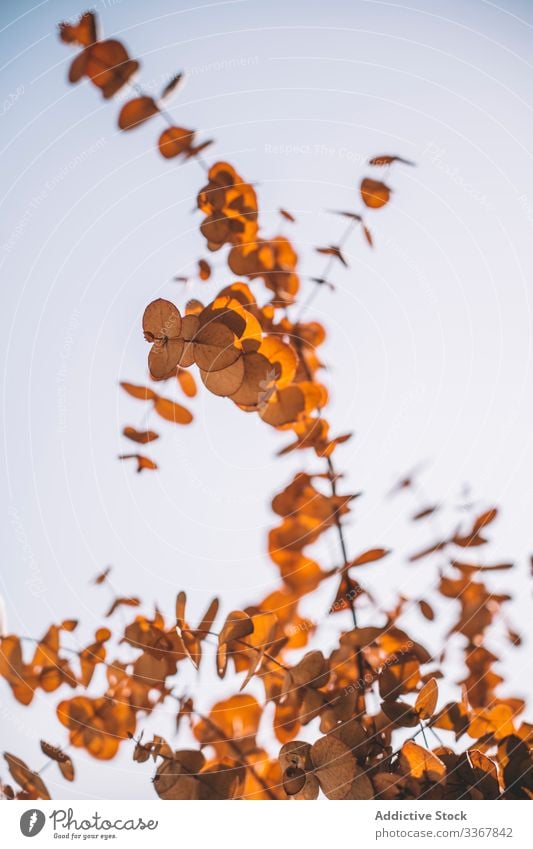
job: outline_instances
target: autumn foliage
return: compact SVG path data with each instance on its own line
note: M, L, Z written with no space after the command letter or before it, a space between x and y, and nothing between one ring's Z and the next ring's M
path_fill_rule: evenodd
M356 229L361 232L363 250L373 246L367 218L391 201L393 168L413 166L400 156L384 154L369 159L370 173L361 179L356 207L338 213L345 229L336 244L315 246L321 269L307 285L302 303L297 251L287 236L263 233L257 192L232 164L216 160L208 166L201 156L211 142L198 140L196 130L176 126L161 103L178 87L181 75L173 77L158 99L147 95L131 79L139 66L119 41L100 39L95 14L88 12L76 24L60 24L61 40L78 48L68 75L73 83L85 77L108 99L128 85L134 96L121 107L117 126L127 132L159 120L167 124L153 144L164 159L195 158L203 172L196 200L206 251L221 253L236 279L209 302L156 300L146 306L142 320L150 380L121 383L122 390L152 410L166 425L188 426L194 419L187 402L202 388L280 431L279 454L301 451L303 468L272 497L273 524L268 536L268 552L278 584L266 597L248 601L242 610L221 611L215 597L199 621L189 620L186 591L176 588L175 616L167 620L157 608L149 613L139 597L115 597L104 622L87 646L68 652L63 639L78 626L72 618L54 626L28 651L27 636L6 635L0 642L0 674L20 705L30 705L36 692L61 693L56 716L68 735L63 750L43 741L42 750L68 782L75 779L75 750L81 748L100 761L111 760L121 747L129 747L134 762L153 761L153 790L161 799L316 799L321 793L330 799L533 799L532 726L522 719L523 701L499 695L503 677L489 637L494 626L506 628L512 645L521 641L501 614L511 595L488 588L485 575L513 569L511 563L491 563L486 552L498 509L487 508L413 553L411 562L439 563L435 595L456 613L445 644L436 657L400 624L404 613L415 606L422 635L439 619L429 598L400 596L388 611L365 588L365 571L391 553L381 545L354 554L348 551L344 532L358 494L345 492L336 456L351 434L337 433L327 420L328 388L322 383L325 328L306 314L318 292L330 289L336 264L348 264L342 247ZM197 709L194 692L181 692L178 666L195 667L214 662L216 675L233 681L234 694L214 704L206 714ZM326 583L330 590L326 621L340 623L335 647L329 652L307 646L320 644L320 628L301 613L301 601ZM16 786L3 785L6 798L49 799L42 776L12 754L5 754L6 765ZM119 458L135 461L137 472L164 474L148 450L156 452L161 433L126 424L122 435L137 447ZM177 743L157 736L144 740L143 720L164 704L176 708ZM326 533L337 536L341 562L322 564L309 555L308 549ZM463 652L465 672L461 681L446 681L444 667L448 642ZM439 505L422 505L411 518L431 525ZM199 284L214 275L210 262L201 256L196 263ZM196 744L191 748L179 748L179 733L186 723ZM105 667L106 688L95 693L93 678L97 666ZM394 496L416 488L415 476L408 476L395 487ZM290 228L295 216L281 208L281 219ZM109 568L94 579L100 586L109 582ZM444 704L439 689L455 694ZM121 611L124 625L117 628L116 609ZM362 625L360 600L366 600Z

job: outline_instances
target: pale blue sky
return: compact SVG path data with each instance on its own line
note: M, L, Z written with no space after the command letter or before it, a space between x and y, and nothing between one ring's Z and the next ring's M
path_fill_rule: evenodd
M413 595L434 584L438 563L406 567L405 554L431 540L431 529L409 527L404 520L414 506L407 498L383 503L383 495L397 475L423 459L430 461L421 481L432 499L455 499L467 481L481 506L502 505L492 557L518 560L517 573L503 573L494 584L522 596L511 617L524 631L531 615L527 558L531 549L530 518L533 506L531 412L531 290L533 221L532 6L525 2L340 2L256 2L209 3L96 2L105 35L121 37L142 66L139 82L156 95L170 75L184 69L187 82L168 104L177 122L218 140L207 159L230 159L257 187L265 233L279 227L278 206L291 208L299 222L286 230L296 242L304 273L321 271L313 246L334 242L344 224L323 210L359 208L357 186L369 155L395 152L419 163L416 169L398 167L389 177L395 192L389 208L368 216L377 247L371 252L356 233L347 246L351 269L336 269L337 293L322 292L311 313L326 324L330 337L324 352L333 386L330 416L337 432L355 428L358 436L338 452L348 490L363 491L347 534L351 551L387 544L396 553L363 577L390 600L398 589ZM197 257L206 255L193 208L203 174L194 162L181 166L161 160L154 147L161 127L157 120L128 135L116 130L117 104L105 102L90 85L67 86L66 74L73 52L55 37L56 21L76 18L85 6L69 2L2 3L2 224L0 250L2 267L3 457L2 514L5 520L1 585L9 630L35 636L51 621L75 615L83 619L82 640L95 628L109 599L87 582L108 562L118 590L159 601L170 612L176 591L186 586L198 613L211 593L221 593L226 609L259 599L275 586L276 576L265 555L265 534L273 519L268 500L309 457L273 458L286 439L230 404L203 393L192 402L196 423L186 429L167 428L152 452L162 471L139 476L114 458L128 447L119 434L123 424L140 424L143 405L119 393L117 380L143 381L147 351L140 332L141 310L155 296L185 300L172 276L190 272ZM37 697L31 710L18 710L1 686L0 744L39 766L38 736L63 743L63 730L52 717L56 697ZM81 780L67 788L47 772L55 796L150 796L146 767L131 764L129 751L100 771L81 751L74 754ZM207 299L232 278L217 254L213 283L196 285L189 294ZM509 660L514 693L523 695L529 643ZM204 705L220 696L206 666L202 687ZM439 640L418 616L411 621L422 641ZM328 589L311 612L317 617L328 604ZM336 557L333 538L321 550Z

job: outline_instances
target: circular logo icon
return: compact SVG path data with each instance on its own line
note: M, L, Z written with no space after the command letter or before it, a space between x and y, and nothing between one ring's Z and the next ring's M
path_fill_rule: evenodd
M42 811L35 809L31 809L22 814L20 821L20 829L23 835L27 837L33 837L40 833L44 826L46 819L45 815Z

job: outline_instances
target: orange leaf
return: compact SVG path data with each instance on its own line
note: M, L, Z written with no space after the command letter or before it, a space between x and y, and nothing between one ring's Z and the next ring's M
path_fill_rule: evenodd
M374 180L370 178L364 178L361 183L360 190L362 199L367 207L376 209L382 207L388 203L391 194L391 190L387 185L382 182Z
M197 392L196 384L193 376L189 372L178 366L177 373L177 379L184 394L190 397L196 396Z
M119 114L118 123L120 129L124 130L128 130L140 125L154 115L158 113L158 106L152 98L147 96L142 96L133 99L124 104Z
M161 99L163 99L170 95L179 85L184 76L181 72L174 75L164 87L161 93Z
M111 616L119 607L124 606L136 607L140 605L140 599L135 597L116 597L112 603L106 614L105 613L106 618Z
M291 213L286 210L282 208L279 208L279 212L282 217L289 221L294 223L296 219L295 218Z
M64 22L59 24L60 37L63 42L77 44L81 46L86 47L97 41L97 28L95 15L91 12L86 12L80 18L77 24L71 24Z
M433 609L430 604L426 601L422 599L418 601L418 605L422 614L427 620L432 621L434 620L435 616Z
M105 40L89 45L74 61L69 74L70 81L75 82L84 75L88 76L92 83L101 89L104 98L111 98L126 84L139 67L139 62L131 60L124 46L118 40Z
M345 568L357 567L363 565L382 559L390 553L390 550L383 548L376 548L365 551L349 563Z
M166 158L172 158L182 154L186 154L190 150L195 136L195 131L175 126L164 130L159 138L158 145L160 153Z
M369 160L369 165L381 167L389 165L397 162L408 165L413 166L416 164L411 161L396 155L380 155L373 158Z
M204 259L200 259L198 262L199 276L202 281L207 281L211 276L211 267L209 263Z
M52 760L54 760L58 765L62 775L68 781L74 781L74 767L71 758L59 748L52 745L42 740L40 742L41 749L44 754Z
M484 527L491 523L496 519L498 512L498 508L492 508L480 514L476 519L473 526L473 534L475 534L479 531Z
M245 366L244 357L241 357L224 369L213 371L207 371L200 369L200 376L202 381L208 390L214 394L219 396L226 397L235 395L242 385L245 375Z
M39 774L31 770L22 760L15 756L5 752L4 757L7 763L9 771L14 779L21 787L24 793L28 794L27 798L34 799L50 800L51 798L47 789Z
M340 260L342 264L346 267L348 267L348 263L344 257L339 246L329 246L327 247L316 248L316 251L321 254L330 256L335 257Z
M139 431L129 425L123 428L123 435L133 441L140 444L147 444L159 438L159 435L153 431Z
M154 406L155 411L163 418L173 423L185 425L191 423L193 419L192 413L184 407L177 403L165 398L158 397Z
M278 390L269 398L268 403L264 404L260 410L260 415L263 420L272 426L279 427L296 421L300 415L305 410L306 400L306 396L300 387L296 384L292 384Z
M142 400L155 400L157 397L156 393L148 387L139 386L121 381L120 385L128 394L135 398Z
M195 361L199 368L205 371L215 371L226 368L233 363L240 357L242 352L234 346L235 335L222 321L212 321L201 328L195 336L192 344Z
M415 708L421 719L431 719L435 711L438 699L438 685L436 679L432 678L423 686L417 697L415 704Z
M413 741L407 741L402 747L400 754L400 761L402 768L414 778L427 780L437 782L446 776L446 769L445 765L436 755L422 747Z
M100 585L105 582L107 578L111 571L112 566L107 567L92 580L95 585Z
M143 330L145 339L152 344L148 359L149 369L153 378L157 380L165 379L174 373L183 352L185 342L181 336L182 322L180 312L170 301L163 299L157 299L149 304L145 310L143 317Z
M145 470L155 470L158 468L156 463L149 458L139 454L126 454L120 455L118 459L122 460L135 459L137 462L137 472L139 473Z

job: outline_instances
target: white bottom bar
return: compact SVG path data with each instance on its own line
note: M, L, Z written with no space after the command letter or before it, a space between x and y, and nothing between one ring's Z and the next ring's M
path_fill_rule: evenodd
M193 849L211 846L215 849L235 849L249 843L253 849L288 849L292 846L304 846L308 849L338 845L338 849L360 849L398 847L428 849L447 846L456 849L475 849L479 846L506 849L529 849L533 846L532 828L530 820L532 809L519 801L407 802L396 803L368 801L340 802L214 802L114 801L6 802L0 806L0 830L2 846L8 848L21 846L50 847L81 845L142 846L160 849L192 843ZM34 836L36 844L28 844Z

